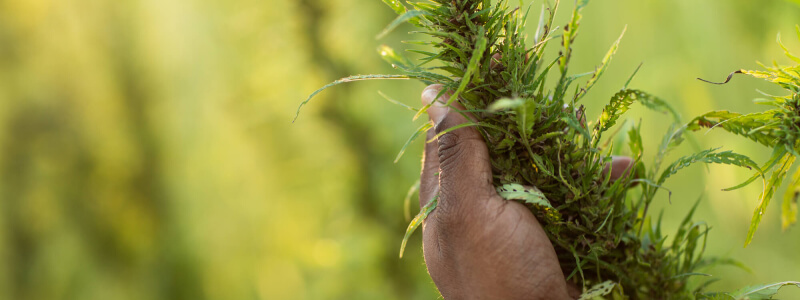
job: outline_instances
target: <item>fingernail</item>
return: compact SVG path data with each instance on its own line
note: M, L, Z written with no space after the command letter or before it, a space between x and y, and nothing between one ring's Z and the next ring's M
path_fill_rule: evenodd
M427 86L423 91L421 98L423 105L433 104L427 110L429 117L435 124L439 124L449 112L450 108L446 106L446 102L449 97L449 93L445 93L438 99L436 99L437 95L441 92L442 86L438 84Z

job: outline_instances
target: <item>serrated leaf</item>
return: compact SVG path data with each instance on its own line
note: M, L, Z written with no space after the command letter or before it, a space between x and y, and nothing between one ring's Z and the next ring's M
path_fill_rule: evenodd
M791 286L793 285L800 288L800 282L794 281L785 281L776 283L747 287L728 294L734 299L737 300L758 300L773 299L772 297L778 293L779 289L785 286Z
M575 97L575 102L579 101L583 96L585 96L588 92L595 84L602 75L607 68L611 60L619 47L621 40L625 34L627 30L627 24L623 30L619 37L612 45L602 60L601 63L592 74L592 76L587 82L585 86Z
M613 96L609 104L605 106L602 113L595 126L593 133L593 146L596 146L600 139L602 133L614 126L621 115L628 111L630 107L633 103L638 101L647 107L659 111L667 111L671 112L676 120L679 119L678 113L665 102L642 91L629 89L620 91Z
M595 285L591 288L582 294L578 300L590 300L610 294L616 286L614 282L609 280Z
M520 200L529 204L533 204L549 208L553 208L549 201L539 189L535 187L526 187L519 184L507 184L496 188L498 195L507 200Z
M777 125L775 115L782 112L776 109L763 112L748 114L744 115L727 111L716 111L705 114L692 120L687 126L689 130L697 131L703 128L714 129L712 128L720 127L729 132L749 138L766 146L775 148L776 142L781 138L777 136L779 129Z
M577 4L573 10L571 20L564 28L562 35L563 54L560 58L559 68L562 74L562 81L567 71L567 67L571 57L572 48L572 44L578 31L580 20L583 17L580 13L583 8L589 1L583 0L580 3L576 2ZM558 91L554 94L559 95Z
M702 151L693 155L685 156L678 159L663 171L657 183L659 185L663 184L667 178L676 173L680 170L697 162L724 164L733 165L753 169L760 170L757 164L753 160L746 156L731 151L719 152L714 152L719 148Z
M404 252L407 242L410 237L423 222L432 211L437 207L439 195L438 195L425 205L409 224L403 239L401 245L399 256L402 259Z
M722 190L725 191L732 191L743 187L748 185L760 177L764 177L763 172L767 172L769 170L779 162L784 156L787 153L786 149L782 147L778 147L773 150L773 153L770 158L761 169L763 171L753 175L753 176L744 182L738 185L728 188Z
M745 243L745 246L749 245L756 231L774 193L784 178L786 174L796 158L794 155L785 155L778 163L778 168L774 170L764 189L762 192L759 203L755 209L753 218L750 225Z
M669 113L673 120L673 122L680 122L681 116L675 108L663 99L647 94L646 93L647 97L640 99L640 103L647 108L654 111L664 113Z
M619 92L613 96L609 104L605 106L594 130L594 137L598 141L600 133L606 131L612 127L623 113L625 113L629 108L637 99L637 91L633 90L625 90Z

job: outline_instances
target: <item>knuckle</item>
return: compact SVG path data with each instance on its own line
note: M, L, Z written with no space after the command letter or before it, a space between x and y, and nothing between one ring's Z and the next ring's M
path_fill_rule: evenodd
M446 133L439 137L439 161L442 168L450 164L454 164L456 162L468 162L464 156L467 153L473 153L473 150L482 145L483 141L482 137L478 133L471 134L467 131L463 131L471 128L461 128L461 129L451 132Z
M448 133L440 137L439 153L439 157L440 167L443 171L448 168L452 168L453 162L455 161L459 161L459 158L463 155L464 147L460 143L458 137L454 134Z
M482 224L481 216L473 210L469 209L464 205L456 205L452 202L448 201L442 201L435 211L434 220L437 225L436 228L439 235L445 237L452 242L456 242L468 237L472 231L472 227L478 224Z
M455 205L449 205L451 202L446 199L441 199L437 207L432 216L437 224L438 231L450 231L457 230L467 223L470 218L469 214L462 210L458 209L459 206Z
M502 219L502 211L503 207L499 207L492 201L477 201L471 205L465 205L456 201L464 199L442 199L439 205L432 215L437 225L437 230L441 235L446 236L452 241L473 241L483 239L486 232L493 232L497 224L498 220Z

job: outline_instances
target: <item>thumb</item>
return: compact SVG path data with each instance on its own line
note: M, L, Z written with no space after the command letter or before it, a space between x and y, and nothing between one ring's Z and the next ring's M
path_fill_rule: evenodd
M442 85L432 85L423 90L422 98L423 104L431 104L428 113L431 120L435 125L434 129L437 135L441 134L438 138L439 182L441 204L445 206L452 205L472 205L488 199L495 194L492 182L491 163L487 147L482 136L474 126L463 127L453 130L448 130L463 123L474 122L461 113L465 109L455 100L450 106L446 104L450 98L450 93L441 93Z

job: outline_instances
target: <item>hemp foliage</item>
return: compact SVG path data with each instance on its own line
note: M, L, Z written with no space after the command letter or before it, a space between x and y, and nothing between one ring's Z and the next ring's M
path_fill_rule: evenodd
M542 8L533 38L528 40L524 34L531 7L510 7L508 1L472 0L435 0L403 3L399 0L382 0L399 15L380 35L384 35L405 21L417 26L420 34L429 35L432 39L406 42L420 48L406 50L423 56L416 63L387 46L380 46L380 55L403 75L358 75L338 80L313 93L301 106L322 90L345 82L375 79L417 79L426 84L440 83L453 94L448 105L457 100L479 121L448 129L448 131L473 125L483 136L489 149L497 192L507 200L525 202L543 225L556 250L561 267L568 280L583 288L585 299L688 299L725 296L729 294L704 294L703 289L710 282L689 284L689 277L703 275L698 269L719 263L737 263L726 260L702 258L709 228L704 222L692 222L695 205L668 240L660 225L661 216L654 222L647 209L668 178L684 168L698 162L739 166L756 171L751 181L765 177L763 170L778 166L768 181L760 207L764 207L796 156L798 125L797 69L774 68L767 72L746 71L751 75L766 78L793 91L792 97L774 97L765 103L778 107L759 115L741 115L725 112L711 112L685 125L667 102L643 91L628 88L628 83L612 97L599 116L588 122L581 102L601 77L619 46L620 40L615 41L595 70L584 74L572 74L569 69L575 40L587 0L576 1L569 23L560 28L553 25L560 1ZM611 183L606 166L611 160L612 145L602 138L634 103L671 115L673 124L666 133L651 164L642 163L643 146L639 125L627 131L629 149L635 160L635 171ZM729 151L709 149L681 158L662 168L665 156L682 143L686 130L696 130L702 127L719 127L750 138L776 149L772 160L763 168L746 156ZM411 223L402 244L435 207L438 201L431 201ZM415 132L400 152L430 128L426 123ZM784 213L784 221L792 223L796 215L796 191L791 214ZM545 49L558 48L556 58L546 58ZM426 106L416 110L415 119L426 112ZM799 188L799 172L792 183ZM640 188L639 194L628 192Z
M782 96L763 94L767 98L755 99L755 103L774 107L763 112L743 114L726 111L713 111L697 117L687 125L690 130L699 130L703 128L721 128L729 132L752 140L773 149L770 159L761 168L765 172L773 170L766 182L747 234L746 245L750 243L771 199L797 158L800 145L800 58L791 53L784 45L778 34L777 42L784 51L786 56L797 64L793 66L781 66L774 62L772 68L760 64L764 70L739 70L732 73L723 84L728 82L734 74L745 74L768 81L785 89L788 93ZM792 177L782 201L782 226L784 230L797 222L797 202L800 195L800 167ZM734 190L745 186L756 180L759 176L755 175L743 183L725 190ZM796 26L797 39L800 39L800 26Z

